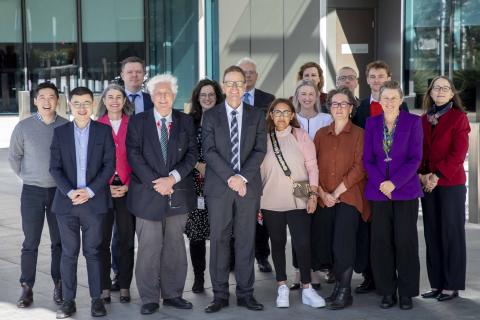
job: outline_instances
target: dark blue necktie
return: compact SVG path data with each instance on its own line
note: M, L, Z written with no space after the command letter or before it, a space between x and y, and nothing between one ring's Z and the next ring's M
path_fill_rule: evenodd
M236 173L238 173L240 169L239 154L239 136L238 125L237 116L238 112L234 110L230 112L232 117L231 122L230 128L231 148L232 156L231 161L231 165L233 169Z

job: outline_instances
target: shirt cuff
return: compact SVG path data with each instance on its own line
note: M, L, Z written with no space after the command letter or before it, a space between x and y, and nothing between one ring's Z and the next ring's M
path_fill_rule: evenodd
M71 200L72 198L71 194L75 191L73 189L71 190L67 193L67 195Z
M173 176L176 182L177 183L181 181L181 177L178 171L177 170L173 170L168 174L172 176Z
M96 195L95 194L89 187L86 187L86 189L88 193L90 198L92 198Z

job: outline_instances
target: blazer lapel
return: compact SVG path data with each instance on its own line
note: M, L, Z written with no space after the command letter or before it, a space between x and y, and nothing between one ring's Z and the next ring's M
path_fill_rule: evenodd
M225 137L224 152L223 153L228 155L228 159L230 160L232 156L231 153L231 148L230 131L227 113L226 110L226 106L224 103L221 108L218 109L217 118L217 122L220 132L220 136Z
M92 164L92 161L90 161L92 157L92 155L94 148L96 137L96 125L95 121L91 120L89 130L88 144L87 159L87 170L86 175L88 180L88 174L89 164Z
M75 172L75 178L76 176L77 167L76 164L76 157L75 138L75 133L74 129L75 125L74 125L73 121L68 124L68 128L69 134L66 135L66 138L67 146L69 149L69 153L71 157L71 161L73 165Z
M154 115L153 110L153 109L146 111L147 116L146 116L144 125L146 133L145 135L150 141L152 145L156 158L163 162L165 164L164 160L162 155L157 126ZM161 172L160 168L156 165L157 172ZM154 163L157 164L157 162Z
M243 108L242 125L241 137L240 146L240 157L242 158L244 147L246 137L248 133L247 131L248 124L251 118L251 111L248 105L244 104Z
M170 162L171 162L176 151L177 140L180 133L180 121L178 116L174 110L172 110L172 122L170 130L169 135L167 150L167 168L170 168Z

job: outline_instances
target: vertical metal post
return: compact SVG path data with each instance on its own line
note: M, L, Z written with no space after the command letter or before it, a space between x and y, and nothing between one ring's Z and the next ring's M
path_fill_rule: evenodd
M478 173L480 164L479 162L480 156L479 141L480 125L477 121L477 123L470 123L471 127L471 131L469 137L468 165L469 166L468 179L468 201L469 217L468 221L471 223L480 223L480 214L479 205L480 193Z
M23 90L28 90L30 89L28 85L28 78L27 49L28 51L27 42L27 23L26 19L27 15L26 8L26 0L22 0L21 3L21 16L22 36L23 58L23 63L24 69L23 67L24 79L24 86Z

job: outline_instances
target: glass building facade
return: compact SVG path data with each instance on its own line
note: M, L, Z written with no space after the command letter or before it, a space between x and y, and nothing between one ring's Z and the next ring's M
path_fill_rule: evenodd
M405 88L408 88L417 95L417 104L419 108L430 79L440 74L448 76L453 79L456 87L461 93L462 100L468 110L474 110L476 97L480 92L476 92L476 84L480 79L480 0L442 0L438 1L418 0L405 0L404 63L404 70Z

